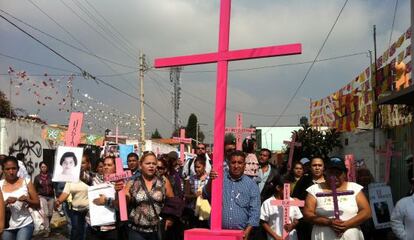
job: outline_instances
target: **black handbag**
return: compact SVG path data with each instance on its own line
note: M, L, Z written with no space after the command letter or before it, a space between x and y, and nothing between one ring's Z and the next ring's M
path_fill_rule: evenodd
M11 211L9 207L5 207L5 216L4 229L5 229L9 228L11 216L12 215Z

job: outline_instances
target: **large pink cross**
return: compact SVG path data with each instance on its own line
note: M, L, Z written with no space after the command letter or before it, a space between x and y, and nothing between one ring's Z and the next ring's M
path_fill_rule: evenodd
M391 161L393 156L399 157L402 154L399 152L394 152L393 149L393 144L391 139L388 139L386 142L386 149L384 150L377 150L377 153L386 157L385 172L384 178L384 182L387 183L389 182L391 165Z
M353 154L349 154L345 155L345 163L348 173L347 171L347 175L348 181L352 182L356 182L356 164L355 159Z
M300 144L302 143L296 142L296 137L297 137L295 133L293 133L291 139L291 141L284 141L284 145L285 144L289 145L290 151L289 149L289 154L288 161L287 170L290 171L292 167L292 162L294 154L294 151L295 147L299 147L303 145Z
M180 142L180 165L184 165L185 161L185 157L184 153L185 149L185 144L191 144L192 140L191 138L185 138L185 130L186 129L182 128L180 130L180 137L174 137L172 138Z
M298 200L290 200L290 184L286 183L284 186L283 196L283 200L273 200L272 199L271 204L277 206L282 206L283 208L283 225L282 223L283 228L282 239L287 240L285 239L289 239L289 233L285 231L284 225L289 224L290 222L290 206L294 206L303 207L304 205L304 201Z
M236 138L236 149L238 150L242 150L242 137L244 133L248 133L252 134L253 133L256 131L254 128L243 128L243 123L242 114L240 113L238 113L236 117L236 127L234 128L230 127L226 127L225 130L226 133L234 133Z
M116 158L116 174L112 174L106 177L104 181L108 181L115 182L125 180L130 178L132 174L130 170L124 171L123 168L123 164L121 158ZM127 207L125 190L124 189L120 191L119 190L118 195L119 209L121 222L122 221L127 221L128 219Z
M228 62L238 60L291 55L301 53L301 44L293 44L258 48L229 51L230 12L231 14L231 0L220 0L220 18L218 52L185 56L157 59L155 59L154 66L158 68L210 63L217 63L216 92L216 103L214 125L214 151L213 156L214 166L214 170L219 173L223 173L224 149L225 126L226 118L227 78L228 78ZM218 178L212 182L212 193L211 231L195 230L186 231L185 235L185 239L194 239L205 240L214 238L225 240L242 239L243 235L242 231L222 231L221 222L222 224L222 198L223 174L219 174Z

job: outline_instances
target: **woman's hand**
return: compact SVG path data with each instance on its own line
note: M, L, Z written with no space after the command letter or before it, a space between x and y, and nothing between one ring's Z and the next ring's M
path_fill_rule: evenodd
M169 219L166 219L165 224L165 231L166 231L171 227L172 227L174 223L173 220Z
M95 204L99 206L101 206L105 205L105 204L107 200L106 196L102 194L101 195L100 193L99 198L94 199L93 202Z
M285 223L284 228L286 232L291 232L295 227L295 225L291 223L287 224L286 225Z
M210 175L210 179L213 180L217 178L218 176L218 174L215 170L211 169Z
M118 192L124 189L125 185L124 181L117 181L119 182L115 182L115 186L114 187L116 192Z
M29 198L28 197L27 195L23 195L17 199L22 202L27 202Z
M349 227L345 221L334 219L333 221L332 219L332 223L331 227L338 235L339 236L343 234Z
M8 197L6 200L6 204L12 204L16 202L17 200L17 198L13 197Z

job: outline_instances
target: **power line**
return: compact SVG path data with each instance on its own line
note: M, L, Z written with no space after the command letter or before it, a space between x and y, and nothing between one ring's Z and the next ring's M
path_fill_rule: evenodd
M309 67L303 79L300 83L298 87L296 89L294 93L282 111L282 112L275 122L271 125L276 126L281 119L280 115L281 116L285 113L303 85L317 60L331 34L339 19L344 9L348 2L348 0L346 0L343 5L339 13L332 26L324 40L314 59L312 63Z
M237 109L227 107L227 110L231 112L238 113L242 113L248 115L266 117L278 117L282 115L275 115L253 112L242 111ZM214 103L200 97L182 88L181 90L186 93L190 96L203 102L210 105L215 106L215 104ZM283 117L287 117L298 116L299 114L289 114L287 115L283 115L281 116ZM160 75L153 71L152 73L157 75L158 77L162 78Z
M85 0L86 3L102 18L108 26L110 26L127 44L128 45L129 45L131 49L134 49L134 47L132 43L126 38L125 38L123 34L116 29L117 28L113 26L110 21L107 21L105 17L101 14L100 13L88 0Z
M104 35L100 32L98 31L89 23L83 18L72 8L68 5L62 0L61 1L61 3L67 8L75 15L84 23L89 26L92 30L98 34L107 41L114 47L123 52L127 56L134 61L136 60L134 56L130 55L130 53L129 53L123 49L118 46L118 45L114 43L110 40Z
M82 73L85 73L85 71L79 66L56 51L29 33L27 32L23 29L18 26L2 15L0 13L0 17L2 18L21 31L37 42L39 43L51 51L58 56L63 59L67 62L79 69Z
M136 69L136 67L131 66L117 62L101 56L99 56L90 51L86 46L68 31L60 24L56 21L49 15L45 12L38 6L32 2L30 1L36 8L44 14L52 21L64 31L75 41L81 45L81 46L87 50L87 51L84 50L67 42L52 35L26 22L1 9L0 10L2 12L17 21L32 29L41 33L67 46L78 51L91 56L111 63L120 66L127 68L134 69Z
M109 29L104 25L106 24L102 24L99 19L96 18L83 4L76 0L72 0L72 1L78 8L79 9L99 28L103 31L104 35L105 34L110 38L114 40L114 42L120 41L121 44L118 45L121 47L129 53L131 50L131 52L135 52L135 50L133 48L132 50L121 41L123 40L120 40L118 36L117 36Z
M389 48L391 47L391 43L393 32L395 21L396 14L398 5L398 2L400 1L396 0L394 8L393 19L391 28L389 40L388 47Z
M56 70L66 72L73 73L73 71L56 67L55 67L48 65L38 63L27 60L26 60L19 58L15 57L2 53L0 53L0 57L1 56L16 60L17 61L23 62L34 65L45 67ZM7 75L9 74L4 74Z
M52 49L52 48L45 44L41 41L15 24L2 15L0 13L0 17L4 19L12 25L45 47L72 65L79 69L84 77L90 77L95 80L95 81L100 82L109 87L119 92L123 93L123 94L139 101L139 98L136 97L113 85L112 85L97 77L92 75L84 70L79 66L68 59L59 53ZM170 123L172 123L170 121L157 111L157 110L147 103L143 103L163 119Z
M83 48L87 50L88 52L83 51L83 50L72 45L69 46L71 46L78 50L86 53L90 55L95 56L89 48L74 36L60 24L44 11L37 5L31 0L29 0L34 6L44 14L57 25L64 31L73 39L80 44ZM104 62L102 58L98 57L99 61L105 65L108 68L115 73L116 76L119 76L134 88L136 88L130 81L125 78L120 74L106 62ZM50 36L55 39L57 39L49 34L47 35ZM60 40L60 41L64 42L61 40Z

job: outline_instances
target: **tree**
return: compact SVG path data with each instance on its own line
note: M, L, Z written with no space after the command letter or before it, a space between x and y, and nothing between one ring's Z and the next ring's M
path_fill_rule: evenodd
M188 138L197 139L198 137L198 141L203 142L205 137L204 133L201 131L198 125L198 121L197 116L193 113L189 116L186 128L186 137ZM192 145L195 149L197 143L196 141L193 141ZM197 131L198 129L198 133L197 135Z
M226 133L228 134L225 134L225 143L231 142L235 143L236 141L236 136L235 138L234 134L230 133Z
M16 115L11 105L10 101L9 101L4 93L5 92L0 91L0 117L7 118L12 118L16 117Z
M296 141L301 143L303 145L300 147L295 147L293 161L297 161L304 157L311 158L315 156L319 156L325 158L329 157L329 154L336 148L342 148L342 145L339 139L340 133L334 129L330 129L326 131L320 131L312 127L307 124L303 124L301 129L291 132L296 135ZM290 147L287 145L285 153L287 156L289 153Z
M156 128L154 132L152 133L151 138L152 139L161 139L162 137L157 128Z

